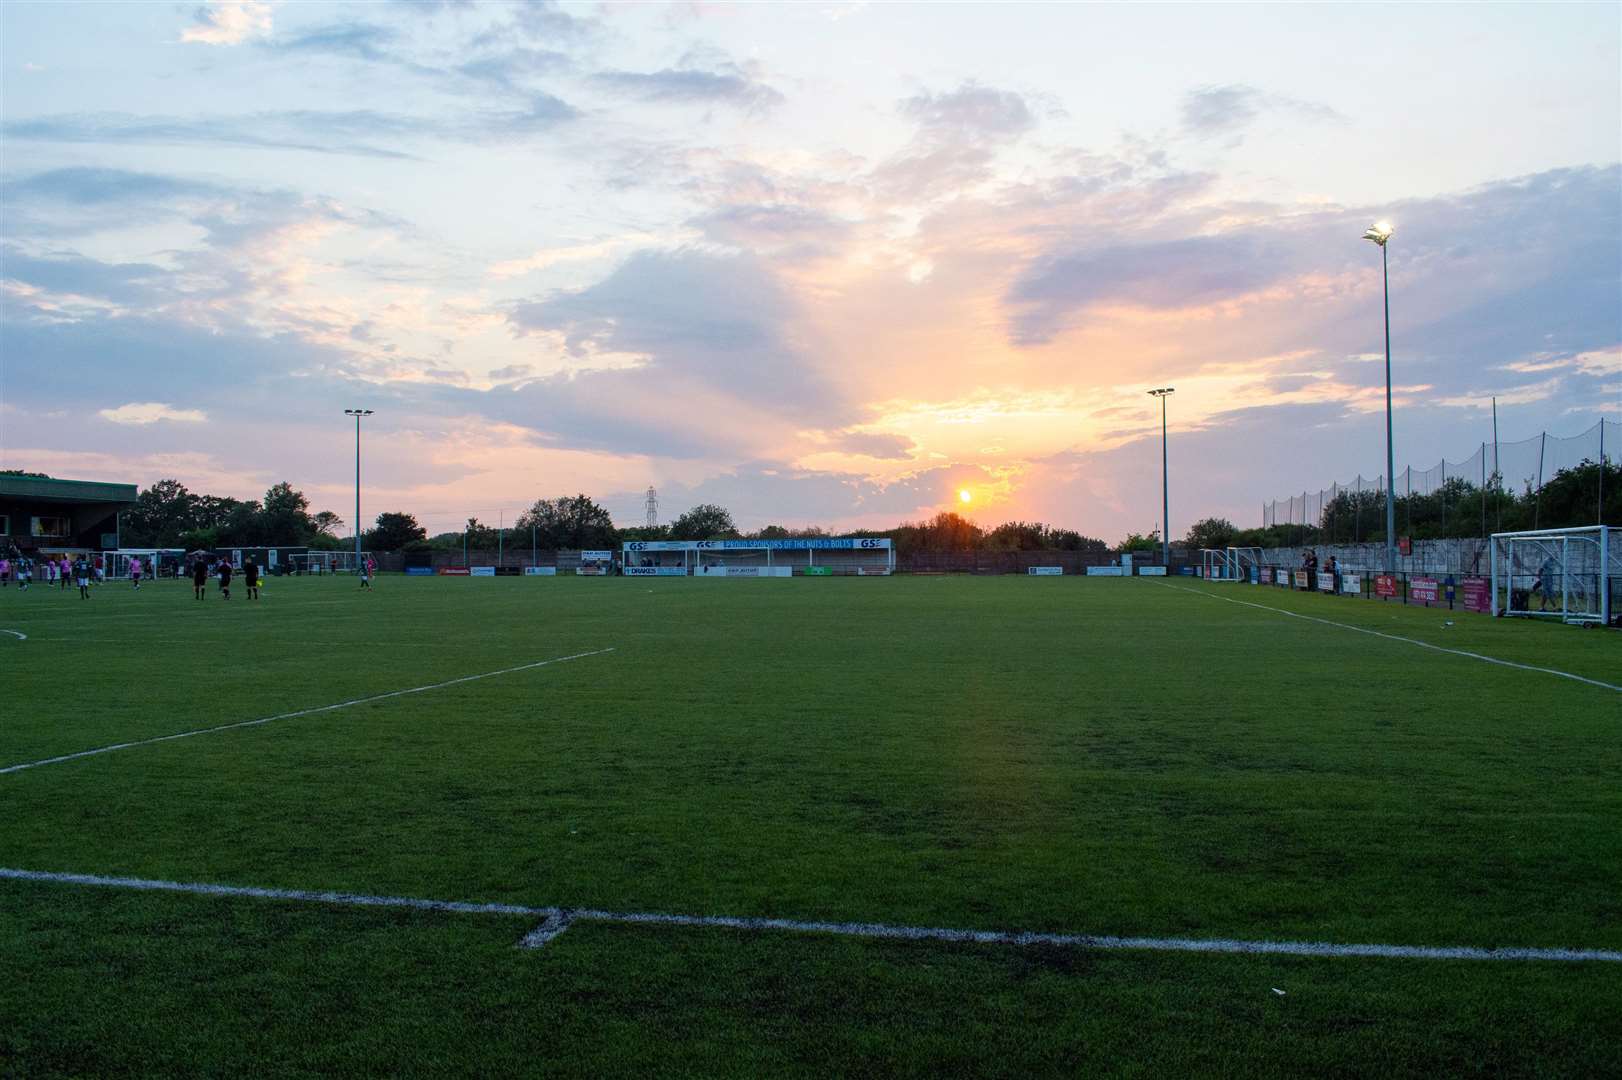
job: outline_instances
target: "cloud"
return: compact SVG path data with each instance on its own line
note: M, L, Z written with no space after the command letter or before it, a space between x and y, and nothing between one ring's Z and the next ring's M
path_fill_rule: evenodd
M237 45L250 38L269 34L272 24L272 5L254 0L214 0L210 5L197 9L193 18L193 24L181 32L181 42L214 45Z
M726 257L685 250L671 253L639 252L596 286L516 306L509 317L520 332L547 329L562 332L568 348L580 357L597 352L647 356L647 365L637 376L653 383L669 377L700 381L780 413L822 415L835 403L831 388L819 377L813 357L801 346L795 327L799 314L795 299L763 262L748 256Z
M313 53L340 56L375 62L392 62L397 59L389 48L397 39L398 35L387 27L363 23L338 23L310 29L271 43L272 48L283 53Z
M835 217L819 208L784 204L737 204L722 206L691 220L689 224L713 242L760 253L772 253L780 258L795 259L830 253L840 247L849 237L853 228L852 223Z
M1236 136L1267 111L1283 112L1311 122L1345 124L1347 118L1329 106L1265 92L1249 85L1230 84L1218 86L1205 86L1185 93L1181 108L1183 127L1189 132L1201 137Z
M401 160L413 160L415 154L376 144L380 141L426 139L476 143L495 137L521 137L545 133L580 115L578 109L551 95L533 91L519 108L437 117L421 117L364 110L333 111L291 110L242 115L185 117L141 116L121 113L57 114L0 124L0 137L63 143L229 146Z
M917 126L909 147L874 170L871 177L883 193L898 200L921 200L960 193L991 178L996 152L1016 141L1035 126L1035 114L1022 95L968 81L951 91L936 93L926 92L901 100L897 110Z
M958 140L985 140L1000 141L1014 138L1034 128L1035 118L1024 97L1017 93L984 86L969 80L953 91L934 94L925 92L903 100L899 111L930 135Z
M98 411L98 415L113 423L129 425L146 425L162 421L170 421L188 423L201 423L207 420L206 413L195 409L176 409L165 403L151 402L125 404L116 408L105 408Z
M719 71L668 68L652 72L604 71L594 76L593 81L606 88L648 103L683 104L723 104L754 112L767 110L783 102L783 95L778 91L737 71Z

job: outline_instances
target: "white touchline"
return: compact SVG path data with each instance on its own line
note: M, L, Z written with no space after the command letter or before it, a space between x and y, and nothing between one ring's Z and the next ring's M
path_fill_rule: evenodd
M1364 958L1622 963L1622 950L1518 947L1420 946L1225 939L1202 939L973 930L851 922L806 921L776 918L692 915L452 901L341 892L221 885L86 874L0 868L0 879L214 896L296 901L366 907L388 907L452 913L539 917L543 921L520 940L519 947L540 948L577 921L837 935L857 938L1013 945L1049 945L1101 950L1139 950L1202 953Z
M1559 670L1514 662L1467 651L1440 646L1425 641L1325 619L1296 612L1219 595L1201 590L1156 582L1164 586L1197 595L1370 635L1498 665L1529 671L1549 674L1614 691L1622 692L1621 686Z
M543 660L489 672L461 677L433 684L378 694L333 704L279 714L272 716L121 743L0 768L1 775L115 751L223 731L266 724L275 721L325 713L354 706L437 689L616 651L614 646L602 649Z

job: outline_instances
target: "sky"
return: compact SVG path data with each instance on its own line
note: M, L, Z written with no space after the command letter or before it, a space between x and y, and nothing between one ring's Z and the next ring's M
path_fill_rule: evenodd
M1385 453L1381 250L1359 238L1371 221L1388 220L1397 468L1465 458L1490 436L1493 395L1502 438L1576 433L1622 415L1622 5L1273 5L320 3L0 4L0 466L145 485L170 476L201 492L251 498L284 479L348 521L354 517L354 407L375 410L363 423L363 520L402 509L436 532L511 519L536 499L584 491L634 525L652 484L665 522L701 501L726 505L741 526L881 527L954 509L985 525L1035 519L1113 541L1161 520L1161 409L1147 389L1166 386L1172 536L1213 514L1254 527L1264 500L1381 472Z

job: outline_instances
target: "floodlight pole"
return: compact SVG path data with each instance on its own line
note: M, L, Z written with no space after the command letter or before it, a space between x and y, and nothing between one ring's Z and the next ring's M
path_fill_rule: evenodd
M1154 396L1160 399L1162 406L1163 491L1163 512L1161 526L1163 549L1163 563L1169 571L1170 560L1169 555L1169 479L1168 466L1166 398L1174 392L1174 388L1159 388L1148 392L1149 396Z
M355 540L356 574L360 573L362 566L361 501L361 417L372 415L373 410L365 409L346 409L344 414L354 416L356 424L355 523L353 530Z
M1379 245L1382 252L1382 272L1384 308L1386 400L1387 484L1386 519L1386 553L1385 568L1388 573L1396 573L1394 458L1392 419L1392 395L1389 311L1389 287L1387 245L1393 230L1389 224L1381 222L1370 227L1362 237Z

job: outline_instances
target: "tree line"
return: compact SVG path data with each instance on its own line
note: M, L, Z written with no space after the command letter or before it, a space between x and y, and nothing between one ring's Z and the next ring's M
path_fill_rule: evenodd
M1158 533L1132 533L1114 544L1042 522L1012 521L987 529L952 511L885 529L833 533L814 527L791 530L776 523L751 532L740 531L727 508L708 502L693 507L667 525L618 527L607 510L585 494L539 499L503 531L470 517L464 529L430 536L412 513L401 511L382 512L362 535L362 545L370 551L493 551L503 545L554 550L612 549L633 540L776 539L792 536L890 538L901 556L914 551L1074 551L1093 554L1160 549ZM218 547L297 546L336 550L353 543L339 537L346 522L333 511L310 512L310 501L287 481L272 486L259 501L192 493L177 480L165 479L140 492L136 505L121 515L121 541L125 546L206 549ZM1476 537L1496 532L1602 523L1622 526L1622 466L1587 461L1557 473L1537 490L1507 491L1491 479L1485 488L1453 477L1434 493L1403 495L1395 501L1399 535L1420 539ZM1196 522L1178 546L1192 548L1239 546L1267 547L1384 541L1384 492L1343 492L1326 504L1320 522L1244 530L1219 517Z

